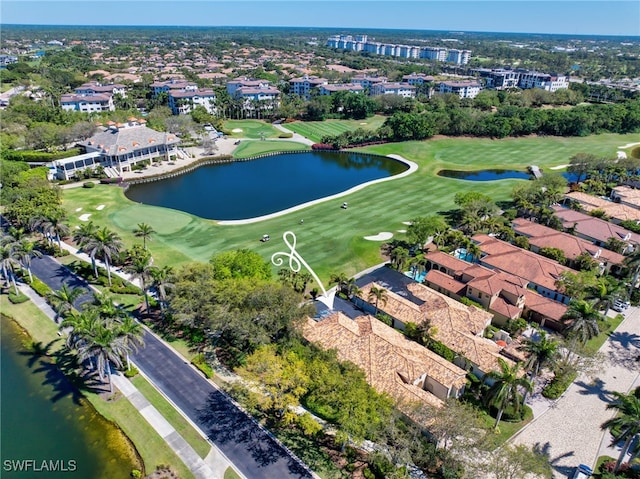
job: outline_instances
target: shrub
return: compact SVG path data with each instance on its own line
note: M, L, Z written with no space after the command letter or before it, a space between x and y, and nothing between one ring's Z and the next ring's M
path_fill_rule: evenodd
M550 383L545 386L542 392L543 396L549 399L558 399L562 395L575 379L577 377L577 373L572 373L570 374L565 374L556 376Z
M110 184L121 183L122 181L122 177L118 177L114 178L101 178L100 181L101 184ZM134 171L143 169L143 167L138 165L133 165L131 169Z
M130 284L116 284L114 283L109 289L111 293L118 294L129 294L136 295L141 294L140 288Z
M13 304L18 304L23 303L29 300L27 296L20 292L19 291L17 295L13 292L10 292L8 296L9 301Z
M290 133L281 132L278 136L278 138L284 139L291 138L294 136L292 135L294 134Z
M34 277L33 280L30 285L39 296L46 297L52 291L50 287L37 278Z
M93 188L95 187L95 183L91 182L84 182L83 184L83 188L89 188L87 189Z
M210 365L206 361L204 354L200 353L193 358L191 362L194 366L198 368L206 377L210 379L214 377L214 372Z
M450 362L454 361L456 357L456 353L445 345L435 340L430 340L428 348L445 359Z
M528 324L526 320L522 318L515 319L509 319L505 325L505 330L512 336L516 336L520 333L527 328Z
M131 366L131 368L124 371L124 373L125 377L130 378L134 377L139 374L139 371L133 366Z
M388 326L392 326L393 322L393 319L388 315L384 313L378 313L376 316L377 319L381 321Z
M466 297L461 297L459 301L463 304L467 305L468 306L474 306L480 309L484 309L485 308L481 304Z
M315 436L322 431L322 426L312 417L310 413L306 412L303 414L297 416L296 421L297 425L302 431L304 435L311 437Z
M311 146L312 150L336 150L337 148L330 144L322 143L315 143Z

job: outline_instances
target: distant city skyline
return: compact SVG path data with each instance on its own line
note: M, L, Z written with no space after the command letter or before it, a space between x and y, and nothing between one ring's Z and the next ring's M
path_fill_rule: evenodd
M106 2L95 0L3 0L0 12L1 24L127 26L236 26L321 27L357 30L373 28L491 32L640 36L640 3L636 0L567 0L563 1L543 0L499 0L495 1L475 0L402 0L397 2L388 0L281 0L272 2L248 0L225 1L117 0Z

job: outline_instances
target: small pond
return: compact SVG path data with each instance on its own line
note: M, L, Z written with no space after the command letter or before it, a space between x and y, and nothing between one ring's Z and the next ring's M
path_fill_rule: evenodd
M458 179L470 181L490 181L506 179L532 179L533 177L528 171L497 169L488 169L486 170L465 171L457 170L442 170L438 171L437 175L442 177ZM577 175L571 173L563 172L561 175L569 181L574 181L577 179Z
M252 218L277 212L301 204L343 192L363 183L400 174L409 168L406 164L388 157L348 152L303 152L278 154L252 160L204 166L182 175L153 182L133 185L126 191L126 196L133 201L184 211L203 218L221 220L232 220Z

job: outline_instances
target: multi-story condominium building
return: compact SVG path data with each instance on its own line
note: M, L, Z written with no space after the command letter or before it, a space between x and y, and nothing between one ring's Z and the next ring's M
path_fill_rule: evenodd
M414 86L418 86L423 85L426 83L430 83L434 81L434 77L426 75L422 73L410 73L412 74L402 76L402 82L407 83Z
M414 98L416 94L416 87L407 83L387 82L378 83L372 84L369 91L371 96L384 95L396 95L408 98Z
M357 75L351 79L351 83L360 84L363 88L368 89L366 88L371 88L372 85L387 82L387 77L381 76L371 76L364 74Z
M331 37L327 41L327 46L332 48L345 49L356 51L360 51L382 55L404 58L422 58L431 60L444 62L446 61L458 64L466 64L470 61L471 50L460 50L454 49L450 50L440 47L421 47L412 45L396 44L391 44L369 41L366 36L336 35Z
M481 87L479 83L475 81L447 81L439 83L439 93L452 93L457 95L461 98L475 98L480 91Z
M511 69L477 69L473 71L486 81L486 88L502 89L518 87L522 89L539 88L552 92L570 87L566 76L549 74L521 69L509 70Z
M183 80L179 79L172 79L165 81L158 81L154 82L149 86L151 87L153 96L156 96L161 93L168 93L172 90L177 91L194 91L198 89L197 84Z
M196 106L203 106L209 114L214 114L216 111L216 97L215 92L211 89L198 89L194 90L185 90L181 91L171 90L168 97L169 101L169 105L174 115L185 114L189 114Z
M452 63L463 65L468 63L470 59L471 54L470 50L452 49L448 51L446 61Z
M423 58L442 62L446 61L447 57L447 51L445 48L433 47L422 47L420 54L420 58Z
M328 80L324 78L320 78L315 76L309 76L305 75L304 77L291 79L289 82L290 88L291 93L298 95L307 100L309 100L311 95L311 91L319 86L328 84Z
M114 111L115 107L113 100L112 95L108 94L63 94L61 97L60 104L62 109L68 111L77 111L89 113L93 112Z
M345 91L356 93L363 93L364 89L361 84L355 83L350 83L348 84L331 84L321 85L318 87L319 95L331 95L338 92Z
M265 109L270 110L279 106L280 91L276 88L270 85L269 81L258 79L238 78L227 82L226 88L229 96L236 99L243 99L242 108L249 114L253 114L259 109Z
M100 165L106 168L114 168L119 175L124 171L131 171L131 167L137 163L159 157L167 159L178 154L179 138L172 134L153 130L147 127L143 119L130 118L127 123L120 123L110 122L99 133L78 144L85 148L85 154L54 161L56 169L56 176L60 179L69 179L82 170Z
M75 88L75 93L79 95L83 95L104 94L113 95L118 94L122 96L123 98L126 97L126 87L121 84L102 84L98 82L89 82Z

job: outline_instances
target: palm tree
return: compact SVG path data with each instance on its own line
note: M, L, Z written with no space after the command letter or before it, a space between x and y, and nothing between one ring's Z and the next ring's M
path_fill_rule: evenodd
M16 258L16 252L13 244L6 244L4 245L0 245L0 268L7 284L7 288L10 288L10 284L13 283L15 294L18 295L17 282L16 284L14 273L14 268L20 266L20 264Z
M139 223L136 229L133 230L134 236L138 237L143 239L143 247L146 251L146 242L152 240L151 236L157 232L149 225L145 223Z
M59 290L50 292L47 299L56 313L54 320L57 324L59 318L65 316L65 314L73 310L75 301L83 294L83 290L80 288L71 288L66 284L62 284L62 286Z
M521 363L517 363L513 366L509 366L502 358L498 358L501 372L491 371L484 377L495 380L493 384L489 389L485 397L485 404L495 406L498 410L495 426L497 430L504 411L508 406L512 406L517 413L521 405L519 398L518 387L522 387L526 392L531 392L532 388L532 383L525 377L520 374Z
M68 226L62 222L64 218L57 216L52 216L44 219L41 227L45 235L51 239L56 241L60 250L62 250L61 243L61 238L70 235L70 230Z
M632 442L640 433L640 399L633 394L625 394L613 391L614 401L607 405L607 409L614 409L619 413L614 417L606 421L601 425L601 429L605 430L607 429L614 433L614 444L620 441L625 441L613 471L617 472L627 453Z
M84 223L79 226L75 231L73 236L73 240L81 251L84 251L84 249L92 238L93 238L98 230L98 228L93 222L89 221L88 223ZM90 258L95 275L97 280L97 269L95 261L95 257L91 256Z
M594 300L594 308L599 311L602 310L604 311L603 315L606 317L609 310L615 301L620 295L620 284L616 281L611 282L606 277L599 277L595 285L590 288L587 297Z
M630 284L629 297L631 295L638 282L638 279L640 275L640 248L634 248L634 250L624 261L624 263L630 271L632 275L632 279Z
M170 266L163 266L162 268L154 267L150 268L150 273L152 280L152 286L155 290L158 296L160 307L164 315L164 309L166 308L167 294L167 290L173 288L174 285L171 281L173 274L173 268Z
M349 280L347 276L344 272L330 274L329 284L336 284L339 292L345 293L345 287Z
M105 227L96 231L93 237L88 240L86 244L86 248L90 258L101 257L105 265L107 271L109 287L111 286L110 263L112 256L120 251L123 246L122 242L119 236ZM97 268L95 270L96 279L98 277Z
M41 257L42 253L36 249L36 243L23 239L18 243L16 251L24 268L27 270L30 279L30 283L33 283L33 278L31 268L31 259L34 257Z
M126 272L130 274L133 279L137 279L140 281L140 285L145 302L146 312L149 313L149 304L147 292L147 281L150 277L150 271L151 265L149 260L149 256L139 256L134 259L132 263L125 268Z
M129 355L131 351L135 351L144 345L143 335L144 331L143 327L133 318L129 315L126 315L120 320L117 331L119 337L123 344L126 354L127 370L130 370L130 360Z
M122 368L122 362L121 358L127 355L130 348L126 346L122 337L118 335L118 330L105 321L98 321L95 328L85 334L80 345L77 349L80 361L89 360L95 360L100 378L102 381L106 372L107 377L111 394L113 391L113 386L111 380L111 362L118 368Z
M574 320L566 328L569 334L573 336L576 341L580 341L584 345L590 339L598 335L599 331L598 320L601 316L591 303L584 300L572 300L563 318Z
M390 256L391 261L398 271L402 270L405 263L409 258L409 250L401 246L398 246L392 250Z
M535 380L539 373L540 369L553 362L556 356L558 343L549 337L546 333L542 332L540 338L536 341L529 338L525 339L523 345L519 348L528 354L527 360L525 362L525 368L531 372L531 383L534 384ZM524 393L522 403L524 404L527 396L527 392Z
M384 306L387 302L388 297L387 292L384 288L380 287L372 286L368 294L368 302L370 303L374 302L375 312L376 317L378 313L378 306L380 302Z
M60 324L60 330L67 330L68 334L65 343L67 350L78 350L84 343L87 337L91 335L98 325L104 319L100 317L99 311L95 308L90 308L80 312L73 312L62 320Z

